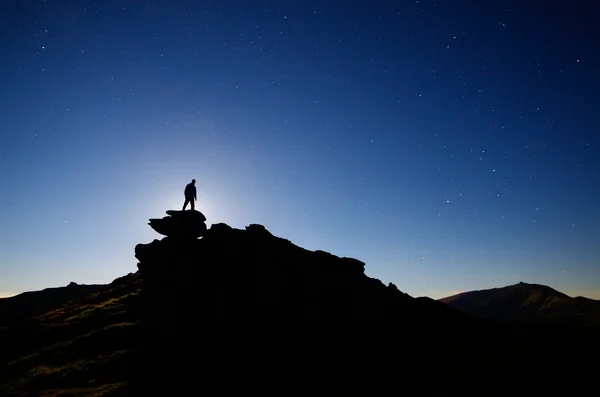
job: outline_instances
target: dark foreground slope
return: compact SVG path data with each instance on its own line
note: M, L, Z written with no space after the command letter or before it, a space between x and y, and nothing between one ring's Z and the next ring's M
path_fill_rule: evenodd
M521 283L500 288L466 292L441 299L439 300L454 308L474 316L496 322L510 324L527 324L577 326L600 326L600 301L579 297L574 298L544 285Z
M464 392L474 384L489 381L496 385L523 381L523 370L529 380L538 368L530 363L570 360L569 371L577 367L577 355L585 347L585 355L597 353L597 345L580 332L575 339L563 330L545 329L542 334L496 326L427 298L413 298L364 274L365 264L355 259L338 257L322 251L308 251L272 234L260 225L251 225L242 230L216 223L207 231L204 216L197 211L168 211L169 216L151 221L150 226L167 237L135 247L139 271L122 278L88 296L70 302L46 314L4 330L0 336L3 367L0 372L0 394L27 395L170 395L223 394L234 391L286 394L327 394L356 393L362 386L376 387L360 394L375 394L404 391L410 394L457 390ZM562 370L563 380L568 370Z
M115 280L108 285L99 286L88 295L76 298L53 308L46 313L0 329L0 395L44 395L48 396L107 395L111 392L125 390L132 373L130 364L135 361L133 348L139 339L140 299L141 277L137 274L130 274Z

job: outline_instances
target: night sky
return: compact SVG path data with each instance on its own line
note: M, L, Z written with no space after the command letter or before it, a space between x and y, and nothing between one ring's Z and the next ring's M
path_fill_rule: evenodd
M134 246L161 237L148 226L148 219L164 217L167 209L182 209L184 187L193 178L197 179L198 207L208 218L207 224L223 222L240 229L254 222L304 248L364 260L367 274L412 295L439 298L462 291L505 286L521 281L548 285L570 295L600 298L600 7L592 1L172 1L3 0L0 5L0 172L2 223L0 229L0 296L76 283L107 283L137 269Z

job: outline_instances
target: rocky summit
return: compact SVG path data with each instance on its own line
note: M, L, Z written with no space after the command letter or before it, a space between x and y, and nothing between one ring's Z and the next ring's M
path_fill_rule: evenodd
M207 382L223 374L248 374L272 376L283 368L288 368L288 374L316 383L315 371L348 364L358 370L361 360L391 348L399 340L430 340L419 349L406 351L404 355L434 350L445 351L439 335L452 336L457 344L479 339L487 328L485 323L430 299L415 299L400 291L391 283L387 285L365 274L365 263L353 258L339 257L324 251L309 251L273 234L262 225L253 223L240 230L223 223L214 224L197 239L204 227L204 217L193 212L169 211L159 231L167 237L134 247L143 283L142 294L145 311L143 315L145 349L141 356L144 367L153 372L143 372L143 379L162 379L164 387L188 378L192 382ZM150 225L158 232L155 219ZM290 368L304 367L301 373ZM192 359L196 367L189 367ZM185 234L183 230L197 231Z
M169 211L169 228L180 232L167 234L167 238L136 246L135 255L139 262L138 267L144 281L144 293L152 310L148 318L152 331L161 333L160 338L180 337L189 333L210 335L212 341L227 339L228 344L252 341L271 342L311 336L321 338L362 335L376 331L379 335L384 329L391 333L399 325L397 312L410 317L409 324L418 319L421 324L435 322L446 315L453 315L469 324L475 321L433 301L428 303L441 317L422 316L416 306L426 305L424 300L418 301L400 291L392 284L386 286L381 281L365 276L365 263L352 258L338 257L323 251L310 251L297 246L285 239L273 236L263 225L251 224L243 230L233 228L223 223L212 225L200 239L189 238L199 233L184 234L183 230L202 231L204 217L191 211ZM409 330L412 325L403 324L403 331ZM448 322L449 327L457 324Z
M166 212L168 216L157 219L150 219L149 224L155 231L165 236L181 239L191 239L201 237L206 231L206 218L201 212L194 210L185 211L167 210Z

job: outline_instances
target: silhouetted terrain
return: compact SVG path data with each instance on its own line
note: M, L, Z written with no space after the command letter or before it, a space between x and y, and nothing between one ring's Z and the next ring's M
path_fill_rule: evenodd
M309 251L273 235L261 225L249 225L243 231L221 223L206 228L204 215L196 211L167 211L168 217L150 220L150 226L167 237L134 247L139 270L30 319L14 322L0 334L0 394L18 395L168 395L223 394L233 391L285 394L323 394L356 393L361 386L370 385L366 395L378 394L376 386L388 391L420 389L419 393L466 389L464 378L507 384L514 378L524 386L519 374L526 370L530 379L538 369L527 360L513 359L527 357L537 360L571 360L569 370L577 369L578 352L597 353L596 332L548 328L542 332L501 326L461 312L430 298L414 298L365 274L365 264L355 259L338 257L322 251Z
M2 390L10 390L15 393L29 391L35 396L37 392L57 390L84 393L78 395L87 395L97 391L119 389L125 381L128 372L123 370L127 362L131 362L130 352L138 336L135 330L139 322L139 300L140 278L138 274L130 274L103 286L94 286L91 293L62 304L43 314L6 328L0 328L0 364L4 367L0 372L0 396Z
M99 289L103 285L80 285L72 282L66 287L49 288L39 291L26 292L12 297L4 298L0 298L0 327L7 326L15 322L19 322L28 318L38 316L45 313L53 308L69 301L89 294Z
M545 324L586 326L587 325L600 326L600 301L579 297L572 298L547 286L534 284L521 283L500 288L467 292L440 299L441 302L464 312L480 318L502 323Z

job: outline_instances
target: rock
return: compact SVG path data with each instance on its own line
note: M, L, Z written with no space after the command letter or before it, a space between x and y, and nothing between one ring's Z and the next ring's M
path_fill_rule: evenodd
M166 213L171 216L175 218L182 219L188 219L192 218L197 220L199 222L204 222L207 220L205 216L200 212L196 210L180 211L182 210L167 210Z
M169 210L165 212L169 215L161 219L150 219L149 225L156 231L163 235L180 239L195 239L204 235L207 229L205 222L207 218L200 212L195 210L183 211Z
M245 230L252 236L258 238L270 238L274 237L263 225L257 224L251 224L247 226L246 225Z
M215 233L222 232L228 232L233 230L234 229L230 226L224 223L222 223L212 224L209 230L212 232L217 232Z

